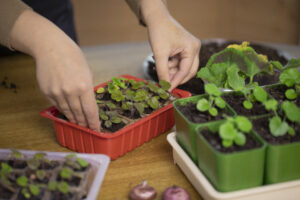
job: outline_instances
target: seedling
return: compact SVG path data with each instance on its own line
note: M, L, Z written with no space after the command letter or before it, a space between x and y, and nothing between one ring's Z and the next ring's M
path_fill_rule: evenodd
M25 176L21 176L17 178L17 183L21 188L21 193L26 199L30 199L33 196L38 196L40 192L40 187L38 185L30 183L29 182L28 178Z
M244 146L246 142L246 138L244 134L249 134L252 129L252 125L251 121L247 118L243 116L238 116L234 117L226 117L226 118L225 122L220 125L218 133L222 140L222 143L223 147L228 148L235 144L239 146Z
M226 107L226 103L225 102L221 97L221 93L220 91L215 84L209 83L207 84L205 84L205 92L209 95L208 99L204 98L203 98L198 101L196 106L199 111L203 112L207 111L213 116L217 116L218 114L218 110L214 107L216 106L221 109L223 109Z
M104 120L104 124L106 128L110 128L114 122L115 125L116 124L118 124L122 122L122 120L118 117L116 112L110 111L106 111L100 110L99 113L100 118L103 122Z
M89 165L87 161L81 158L79 158L74 154L70 154L65 157L65 164L68 166L72 167L73 169L80 170L84 169Z
M6 163L1 163L0 180L0 185L4 186L4 187L13 192L16 190L11 186L12 184L10 180L9 181L9 176L12 172L12 167Z
M295 99L299 96L300 92L300 72L294 67L296 67L300 66L300 59L296 60L295 58L294 60L290 61L284 69L279 78L281 83L285 84L289 89L286 90L285 93L286 98L290 100L294 100ZM293 66L294 68L290 67ZM288 64L291 63L293 64Z
M54 192L57 191L63 194L65 194L69 193L69 185L64 181L59 182L55 181L50 181L49 186L48 184L48 188L49 190Z

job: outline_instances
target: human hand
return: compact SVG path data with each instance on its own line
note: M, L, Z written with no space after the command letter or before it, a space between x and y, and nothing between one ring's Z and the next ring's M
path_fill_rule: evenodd
M200 41L188 32L168 13L161 0L150 2L145 0L142 9L144 20L147 26L149 39L153 52L159 79L165 80L171 82L171 90L177 87L178 85L186 82L196 74L199 66L199 53L201 45ZM155 8L155 2L157 2L157 6Z
M46 19L32 11L29 10L22 13L16 22L11 32L11 46L16 49L31 55L35 58L36 64L37 79L41 90L52 103L72 122L91 129L98 131L100 130L100 124L97 105L95 100L92 79L92 75L88 65L80 49L69 37L53 24Z

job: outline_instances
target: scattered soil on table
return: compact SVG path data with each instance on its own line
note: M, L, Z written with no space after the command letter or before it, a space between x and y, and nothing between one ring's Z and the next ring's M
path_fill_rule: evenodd
M200 63L198 69L205 66L211 56L215 53L221 51L227 47L228 45L233 44L241 43L241 41L228 41L222 44L218 44L217 42L211 42L206 44L202 44L202 46L199 55L200 59ZM279 62L284 65L288 62L284 57L280 55L276 49L260 44L250 43L250 46L254 48L257 53L267 55L269 60L275 60ZM203 81L195 76L190 80L177 88L182 89L188 91L192 93L192 95L203 94L204 92L204 85ZM260 76L255 78L254 81L257 81L260 85L264 85L271 84L278 82L279 72L276 72L274 76L266 74ZM158 79L156 70L154 62L148 62L149 67L148 68L148 73L153 80L157 81Z
M222 97L236 112L238 115L249 116L253 116L266 114L270 113L265 109L264 105L258 102L253 103L253 108L249 110L249 109L244 108L243 103L243 102L245 99L243 96L235 94L224 94Z
M274 86L266 89L266 91L280 103L281 103L286 100L287 100L291 101L290 100L286 98L285 93L285 92L288 88L287 86L283 85L276 85L278 86ZM298 96L296 100L292 101L299 107L300 107L300 97Z
M269 131L269 119L267 118L261 118L263 119L258 119L253 121L253 126L255 131L259 134L269 143L275 145L286 144L294 142L300 142L300 125L293 124L289 124L294 128L296 135L294 136L290 136L292 135L287 134L283 136L276 137L272 136L270 132Z
M184 105L177 104L177 106L181 113L191 121L194 123L204 123L217 120L223 119L222 115L225 114L231 116L231 113L230 113L225 109L222 110L218 109L218 115L215 117L211 116L208 112L201 112L197 110L196 105L197 104L193 103L190 102Z
M17 85L9 80L8 77L5 76L1 82L2 89L3 88L8 89L14 91L12 92L17 93Z
M201 131L201 133L205 138L217 151L225 153L230 153L234 152L247 150L261 147L262 145L254 138L250 135L249 134L245 134L246 138L246 144L243 146L239 146L235 144L228 148L223 147L222 144L222 140L219 136L218 133L213 133L206 129L205 129Z

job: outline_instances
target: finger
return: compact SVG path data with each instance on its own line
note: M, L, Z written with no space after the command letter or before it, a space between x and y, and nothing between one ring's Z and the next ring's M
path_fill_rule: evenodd
M171 56L169 60L168 61L168 68L170 69L171 68L175 68L176 67L177 69L180 59L180 57L176 56L172 57Z
M197 55L194 59L193 65L192 66L189 72L189 73L183 80L180 84L184 84L185 83L189 80L195 76L198 70L199 64L199 58L198 53Z
M191 67L193 63L193 58L189 56L187 56L182 59L181 60L179 64L179 69L177 73L174 76L173 80L171 82L171 90L172 90L178 86L189 73Z
M170 57L166 54L164 54L160 53L159 55L155 55L156 68L159 80L164 80L169 82L170 80L168 70L168 57Z
M85 115L83 111L81 106L80 97L76 95L70 95L72 96L67 96L67 101L72 112L78 125L85 127L87 127L87 121L85 117Z
M179 68L177 67L172 67L174 68L169 68L169 75L170 81L172 81L176 73L178 72Z
M87 92L83 93L80 97L81 102L81 106L87 122L88 123L88 127L93 130L100 131L100 122L99 118L98 107L95 99L93 90L88 90Z
M57 96L52 97L53 101L55 101L59 110L66 116L69 121L73 123L77 123L76 119L73 114L69 106L69 105L65 99L64 96L59 95Z

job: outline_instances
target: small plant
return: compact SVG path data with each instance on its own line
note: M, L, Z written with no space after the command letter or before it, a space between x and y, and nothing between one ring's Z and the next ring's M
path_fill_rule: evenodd
M89 163L85 160L76 156L75 154L70 154L65 157L65 164L68 166L72 167L74 169L78 170L82 170L86 168L87 166L88 168Z
M12 167L6 163L1 163L0 180L0 185L1 185L6 188L10 191L14 192L15 190L12 186L12 184L10 180L10 177L9 177L12 172Z
M25 176L21 176L17 178L17 183L21 188L21 193L26 199L30 199L33 196L37 197L40 193L40 188L37 184L33 184L29 182L28 178Z
M296 69L298 68L292 68L286 67L281 74L279 78L281 83L285 84L288 88L285 92L285 95L287 99L292 100L296 99L299 96L300 92L300 72ZM298 62L295 61L296 64L297 62L300 66L300 59L298 59Z
M106 128L110 128L113 124L114 122L114 124L118 124L122 122L120 118L118 117L116 112L108 111L104 112L106 111L100 111L99 114L101 120L104 121L104 124Z
M246 138L244 134L249 134L252 129L252 125L251 121L247 118L243 116L237 116L235 117L226 117L226 118L225 122L220 125L219 130L219 135L222 139L222 143L223 147L228 148L235 144L239 146L243 146L246 142Z
M198 101L196 106L199 111L203 112L207 111L213 116L217 116L218 114L218 110L213 106L216 106L221 109L224 109L226 105L225 101L221 98L221 93L220 91L215 84L209 83L207 84L205 84L205 92L209 95L208 99L204 98L203 98Z
M57 192L56 195L59 195L59 193L66 194L70 193L69 192L69 186L67 182L63 181L59 182L55 181L50 181L48 187L49 190L53 192Z

